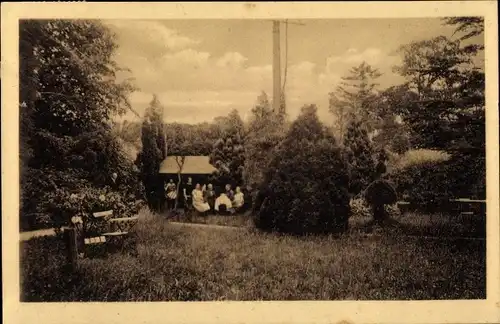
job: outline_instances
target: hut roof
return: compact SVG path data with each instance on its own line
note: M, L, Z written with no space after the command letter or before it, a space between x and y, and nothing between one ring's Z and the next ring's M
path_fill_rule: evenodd
M217 170L213 165L210 164L208 156L186 156L182 168L181 174L210 174ZM181 156L169 156L161 163L159 173L162 174L177 174L179 170L179 166L176 160L177 157L181 162Z

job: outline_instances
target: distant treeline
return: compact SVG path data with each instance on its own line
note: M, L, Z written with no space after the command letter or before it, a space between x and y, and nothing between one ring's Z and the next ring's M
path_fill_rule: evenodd
M166 136L168 155L202 155L209 156L212 150L214 143L221 137L224 126L222 120L224 118L220 118L211 123L206 122L198 124L166 123L164 131ZM133 144L138 150L142 147L141 140L141 131L142 123L138 121L126 121L116 124L121 138L128 143Z

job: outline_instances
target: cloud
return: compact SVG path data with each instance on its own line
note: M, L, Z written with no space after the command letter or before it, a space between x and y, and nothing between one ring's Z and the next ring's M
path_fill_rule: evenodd
M135 110L142 114L151 100L153 93L157 94L160 100L165 106L165 120L192 123L209 120L217 116L226 115L233 109L237 109L244 118L253 107L261 91L266 91L272 100L272 64L250 65L249 60L243 53L236 51L228 51L219 56L215 56L198 46L201 42L166 27L159 22L151 21L115 21L106 22L117 34L119 46L114 59L121 65L130 68L138 86L141 90L131 95L130 100ZM330 56L323 62L298 61L288 66L286 82L287 112L292 119L298 115L302 106L308 104L317 104L319 117L327 121L331 119L328 110L328 93L333 91L352 66L358 65L364 61L376 67L386 68L394 63L394 57L389 56L378 48L368 48L360 50L352 48L343 53Z
M168 28L157 21L141 20L107 20L103 22L118 35L121 47L125 47L137 51L149 51L153 50L161 52L170 51L176 51L199 44L202 42L180 34L176 31Z
M229 68L236 69L241 68L248 59L240 53L238 52L227 52L221 57L216 61L216 66L220 68Z
M326 59L325 68L326 72L329 73L341 74L343 75L347 73L349 69L364 62L378 69L385 69L399 63L401 61L399 56L383 52L381 49L375 48L368 48L361 51L355 48L351 48L340 55L331 56Z
M315 68L316 68L316 64L308 61L305 61L298 63L290 67L290 71L293 73L302 73L311 74L313 73Z
M230 111L234 109L238 110L243 118L252 109L260 93L259 91L233 90L214 91L198 90L190 90L172 91L167 91L155 93L165 108L165 120L190 123L210 120L217 116L227 115ZM142 115L152 99L153 93L145 91L139 91L133 93L130 97L131 105ZM128 119L136 119L130 112L125 118Z
M368 48L361 52L357 49L353 48L350 48L341 55L331 56L327 58L326 63L326 69L330 71L343 64L352 64L350 65L360 64L364 61L371 65L375 65L379 63L383 55L382 50L375 48Z
M333 88L341 82L342 75L335 73L326 71L321 73L320 73L318 77L318 82L321 87L326 88L331 88L333 91Z
M206 52L197 51L192 49L186 49L178 52L165 54L161 59L161 66L166 69L173 69L181 67L191 67L197 69L206 65L210 57L210 53Z
M393 84L396 82L403 81L402 78L391 73L392 67L401 63L401 58L393 53L387 53L378 48L367 48L363 50L359 50L355 48L351 48L339 55L333 55L328 57L325 62L324 71L319 74L319 83L324 86L328 86L332 89L341 82L341 78L349 74L349 71L352 67L359 66L363 61L380 71L382 75L377 81L382 89L383 88Z

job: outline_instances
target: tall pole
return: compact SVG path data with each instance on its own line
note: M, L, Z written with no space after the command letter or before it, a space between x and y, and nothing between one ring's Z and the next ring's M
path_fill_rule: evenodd
M280 43L280 21L273 21L273 111L278 113L280 109L281 93L281 68Z
M166 131L166 127L164 119L165 113L165 108L163 105L162 110L162 119L161 121L162 125L163 139L165 143L164 152L163 151L165 160L166 159L168 151L168 147Z

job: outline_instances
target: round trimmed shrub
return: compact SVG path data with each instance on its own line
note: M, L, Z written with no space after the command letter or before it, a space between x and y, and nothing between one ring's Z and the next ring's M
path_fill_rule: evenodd
M382 179L377 179L370 184L366 189L364 193L364 196L366 200L371 207L372 208L374 221L381 222L389 218L389 216L386 209L386 205L394 205L397 201L397 194L395 190L391 184L387 181Z
M382 179L379 179L372 182L366 189L364 195L367 202L371 205L389 205L393 204L397 202L397 194L393 186L387 181Z

